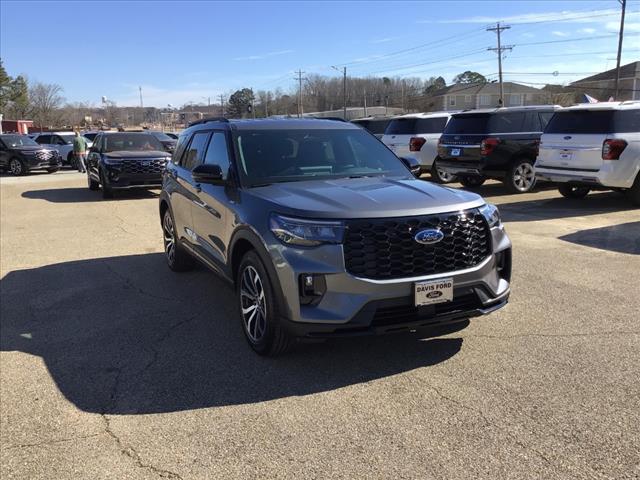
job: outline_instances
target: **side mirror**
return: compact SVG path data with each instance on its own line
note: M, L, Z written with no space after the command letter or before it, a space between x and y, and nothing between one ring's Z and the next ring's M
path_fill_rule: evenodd
M192 176L193 180L197 183L210 184L220 184L224 183L222 170L220 166L215 164L200 164L192 170Z
M410 157L400 157L400 159L416 178L419 178L421 174L421 167L417 159Z

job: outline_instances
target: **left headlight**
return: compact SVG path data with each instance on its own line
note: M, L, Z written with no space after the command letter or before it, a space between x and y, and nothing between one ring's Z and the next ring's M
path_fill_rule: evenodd
M307 246L317 246L326 243L338 244L342 242L345 228L343 223L338 221L325 221L298 219L271 214L269 226L271 230L278 239L286 245Z
M486 204L479 209L481 214L484 216L488 223L490 228L497 226L501 223L501 219L500 214L498 209L495 205L491 204Z

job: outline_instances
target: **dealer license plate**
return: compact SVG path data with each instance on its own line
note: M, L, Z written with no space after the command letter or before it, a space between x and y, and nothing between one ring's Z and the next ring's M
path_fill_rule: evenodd
M460 156L461 154L461 148L452 148L450 151L451 156Z
M447 302L453 300L453 278L446 278L430 281L418 282L414 284L414 292L415 306L421 306Z

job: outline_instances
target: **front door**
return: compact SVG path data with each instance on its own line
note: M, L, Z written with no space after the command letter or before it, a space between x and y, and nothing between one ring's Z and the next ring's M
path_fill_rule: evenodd
M202 249L204 254L221 267L225 266L226 262L228 240L225 227L229 208L228 207L230 200L227 194L227 189L226 185L196 184L197 196L192 212L199 250ZM227 137L224 131L213 131L210 139L203 163L208 164L216 164L220 166L223 173L223 180L226 181L230 163Z

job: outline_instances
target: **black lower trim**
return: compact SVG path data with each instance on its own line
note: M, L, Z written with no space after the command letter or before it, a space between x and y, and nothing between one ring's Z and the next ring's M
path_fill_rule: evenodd
M541 169L555 170L562 171L568 171L589 172L599 172L600 169L588 169L580 168L568 167L546 166L540 166Z
M332 338L371 335L375 335L437 327L463 321L471 318L488 314L505 306L508 302L508 295L492 304L483 304L482 301L488 297L486 289L482 286L459 289L454 290L454 301L425 307L413 307L413 298L407 297L371 302L367 304L347 324L325 324L296 322L286 319L281 319L282 326L293 336L308 338Z

